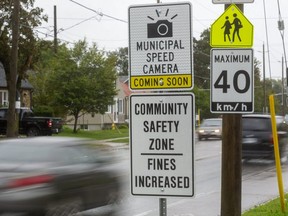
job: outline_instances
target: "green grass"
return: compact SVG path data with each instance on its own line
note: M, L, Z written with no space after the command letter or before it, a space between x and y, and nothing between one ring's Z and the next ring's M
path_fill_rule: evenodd
M271 201L259 206L257 206L241 215L244 216L288 216L288 205L287 201L285 201L285 205L286 212L284 213L282 212L281 203L279 198L272 200ZM286 193L285 198L285 200L287 200L288 199L288 195Z
M129 138L124 138L122 139L116 139L111 141L111 142L120 143L129 143Z
M64 130L56 136L74 137L83 138L88 138L98 140L102 140L116 138L122 138L123 136L123 139L129 137L129 129L122 129L116 130L118 129L112 130L104 130L90 131L78 130L77 133L73 133L73 130L68 128L64 128ZM119 142L118 139L117 142Z

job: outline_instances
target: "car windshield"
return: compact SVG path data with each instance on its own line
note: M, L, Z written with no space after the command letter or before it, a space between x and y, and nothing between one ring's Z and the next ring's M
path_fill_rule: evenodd
M203 127L221 127L222 123L223 122L219 119L206 119L206 121L205 119L201 125Z
M243 130L246 131L251 131L255 130L260 131L264 131L271 130L271 122L270 118L254 118L250 117L248 118L243 118L242 125Z

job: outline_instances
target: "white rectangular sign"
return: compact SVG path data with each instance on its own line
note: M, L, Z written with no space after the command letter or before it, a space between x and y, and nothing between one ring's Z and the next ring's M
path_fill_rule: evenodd
M211 112L216 113L252 113L254 110L254 68L253 64L254 62L252 49L211 49L211 97L210 103Z
M212 2L215 4L239 4L248 3L252 3L255 1L253 0L213 0Z
M188 2L182 3L166 3L146 5L134 5L129 7L129 49L130 89L135 90L157 90L161 89L166 90L178 90L182 89L189 90L193 88L193 79L192 75L193 67L193 50L192 23L192 5Z
M166 93L162 94L132 94L130 97L130 141L131 167L131 191L133 195L161 196L177 196L190 197L194 195L194 114L194 94L186 93L169 94Z

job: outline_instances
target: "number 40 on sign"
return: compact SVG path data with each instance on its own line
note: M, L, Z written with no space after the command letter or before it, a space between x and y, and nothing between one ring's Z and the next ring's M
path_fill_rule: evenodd
M218 113L250 113L254 111L254 84L253 49L211 49L211 98L210 103L211 112Z

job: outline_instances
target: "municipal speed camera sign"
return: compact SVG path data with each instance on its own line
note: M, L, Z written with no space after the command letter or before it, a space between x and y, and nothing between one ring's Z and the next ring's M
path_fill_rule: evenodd
M131 90L189 90L193 88L193 81L192 72L193 68L192 35L192 5L188 2L183 3L156 4L148 5L134 5L129 7L129 59L130 79L129 86Z
M210 103L211 112L218 113L250 113L254 111L254 86L253 53L253 49L211 49L211 98Z

